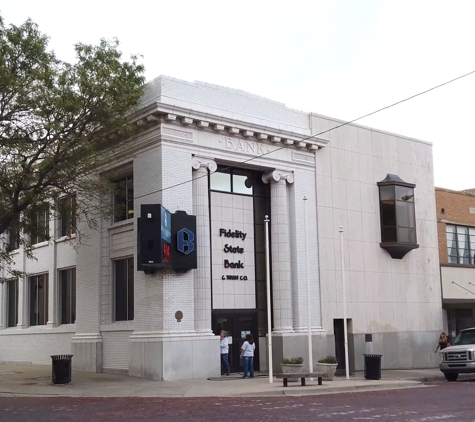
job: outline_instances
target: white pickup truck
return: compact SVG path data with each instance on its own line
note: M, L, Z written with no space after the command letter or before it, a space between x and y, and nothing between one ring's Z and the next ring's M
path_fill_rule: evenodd
M461 331L451 346L440 352L440 370L444 373L446 380L452 382L456 381L460 373L475 373L475 328L469 328Z

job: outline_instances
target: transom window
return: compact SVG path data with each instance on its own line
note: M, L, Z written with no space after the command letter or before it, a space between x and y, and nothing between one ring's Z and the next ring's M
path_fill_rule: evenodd
M253 195L253 182L249 171L237 169L218 168L216 172L212 173L210 177L210 189L213 190L246 195Z
M475 228L473 227L460 226L447 224L446 227L447 242L448 258L448 263L471 265L475 265Z

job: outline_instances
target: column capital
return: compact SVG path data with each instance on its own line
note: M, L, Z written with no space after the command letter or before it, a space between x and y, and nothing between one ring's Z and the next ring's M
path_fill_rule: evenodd
M294 176L292 172L285 171L281 170L274 170L274 171L264 174L262 177L263 182L267 184L270 183L275 182L279 182L280 180L284 180L291 185L294 181Z
M192 166L193 170L198 170L202 167L209 169L211 173L214 173L217 169L217 165L214 159L206 157L193 156L192 161Z

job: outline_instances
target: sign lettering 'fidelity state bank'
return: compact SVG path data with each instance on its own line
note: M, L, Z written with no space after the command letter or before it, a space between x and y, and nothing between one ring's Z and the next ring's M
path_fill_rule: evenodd
M237 239L244 241L248 234L238 230L235 230L220 228L219 233L219 237L225 237ZM235 246L231 244L225 244L223 250L224 253L240 254L244 254L244 248L240 246ZM239 259L237 262L232 262L227 259L224 259L224 268L240 269L244 269L244 262ZM247 280L247 276L231 275L223 275L221 279L234 280Z

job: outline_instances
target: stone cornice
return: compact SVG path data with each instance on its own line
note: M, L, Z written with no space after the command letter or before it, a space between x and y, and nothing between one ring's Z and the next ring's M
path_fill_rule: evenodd
M137 112L135 116L134 121L137 125L145 129L162 122L170 123L190 129L203 130L210 131L222 134L229 134L235 137L241 137L244 139L254 139L257 141L269 141L274 144L284 145L296 149L314 151L329 144L328 140L301 133L295 132L290 130L273 128L257 124L252 124L238 120L203 113L197 110L191 110L159 103L154 108L148 107L141 112Z

